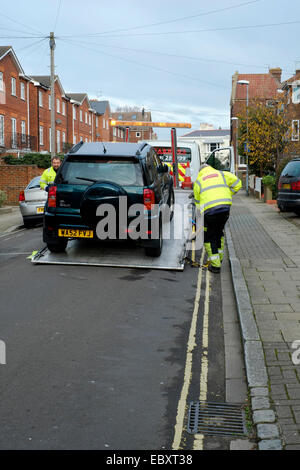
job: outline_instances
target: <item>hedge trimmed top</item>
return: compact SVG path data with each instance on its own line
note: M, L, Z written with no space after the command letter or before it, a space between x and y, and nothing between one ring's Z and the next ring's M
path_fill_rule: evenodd
M16 158L16 156L10 155L3 157L4 162L9 165L36 165L40 168L49 168L51 165L51 155L49 154L33 153L29 153L20 158ZM58 154L58 157L62 159L64 158L64 154Z

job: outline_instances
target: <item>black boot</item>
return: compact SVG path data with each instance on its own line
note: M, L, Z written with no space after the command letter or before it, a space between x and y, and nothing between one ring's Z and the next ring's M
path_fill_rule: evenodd
M209 264L208 269L209 271L215 273L220 273L220 267L217 267L210 265Z

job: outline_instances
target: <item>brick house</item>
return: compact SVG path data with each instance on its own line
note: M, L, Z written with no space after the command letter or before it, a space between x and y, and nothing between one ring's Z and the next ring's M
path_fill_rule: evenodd
M76 144L81 140L85 142L90 142L94 141L95 137L95 110L91 106L91 104L87 94L85 93L67 93L67 96L69 99L68 116L69 120L69 131L70 141L72 144Z
M282 83L282 89L284 93L285 100L287 112L287 116L291 123L291 139L294 143L294 151L295 155L300 156L300 139L299 134L300 112L300 71L298 68L292 77Z
M32 131L37 137L37 144L35 150L39 152L51 152L51 101L50 76L32 76L30 96L30 118ZM69 99L66 95L58 76L55 79L55 140L56 144L55 153L64 152L70 142L70 137L68 131L68 113Z
M29 150L34 148L36 144L36 137L31 133L30 122L30 77L26 76L11 46L0 47L0 153L17 153L23 149Z
M281 68L269 69L269 72L264 74L240 74L236 71L232 78L232 88L230 104L231 129L230 136L230 141L235 151L235 155L237 155L237 142L238 120L232 118L236 117L243 112L245 112L246 107L247 89L248 86L248 96L249 106L251 106L251 101L259 101L267 105L268 102L278 98L278 91L281 87L281 76L282 72ZM246 167L244 158L239 156L237 160L237 169L243 170ZM249 85L244 85L236 83L240 80L245 80L249 81Z
M99 101L94 99L90 101L92 106L96 113L95 117L96 123L95 125L96 129L96 141L103 141L120 142L124 141L125 137L125 131L123 127L119 126L111 126L110 123L111 115L111 111L109 101Z
M93 99L90 100L91 106L95 112L95 131L96 129L95 137L94 141L110 141L110 106L108 101L100 101Z
M116 120L121 121L119 120L128 121L141 121L150 122L152 121L151 112L146 112L143 108L142 111L133 111L127 112L119 111L111 113L111 117ZM136 143L141 140L153 140L153 127L129 127L129 142Z

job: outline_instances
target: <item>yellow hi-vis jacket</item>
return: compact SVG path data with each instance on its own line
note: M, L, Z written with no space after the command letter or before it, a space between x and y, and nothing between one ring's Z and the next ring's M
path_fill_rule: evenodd
M56 176L56 173L52 166L50 168L46 169L43 173L41 177L40 184L41 189L45 189L45 187L49 184L53 182Z
M229 172L216 170L210 166L207 166L201 169L195 182L193 187L196 206L202 213L218 206L229 206L228 209L232 204L232 194L236 193L241 189L242 183L235 175Z

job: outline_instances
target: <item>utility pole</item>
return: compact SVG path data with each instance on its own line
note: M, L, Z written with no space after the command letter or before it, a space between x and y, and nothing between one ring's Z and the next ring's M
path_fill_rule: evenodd
M55 156L55 121L55 70L54 57L55 43L54 32L50 32L50 39L49 43L50 47L50 58L51 62L50 65L51 75L50 79L51 99L51 157Z

